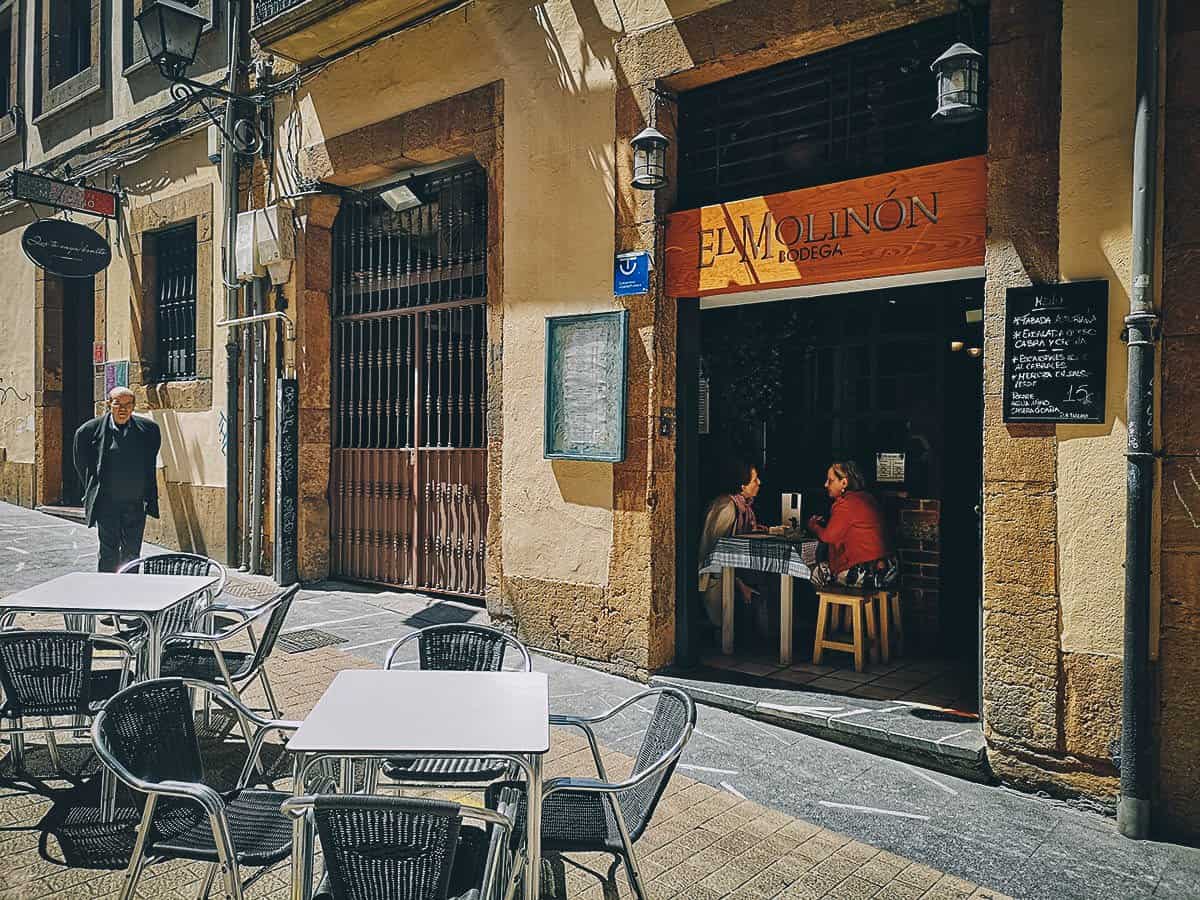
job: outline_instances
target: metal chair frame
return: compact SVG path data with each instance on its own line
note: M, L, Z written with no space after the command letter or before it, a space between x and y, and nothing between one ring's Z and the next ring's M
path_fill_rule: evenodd
M42 734L46 736L48 754L56 771L61 773L63 769L61 756L55 737L56 733L70 732L75 733L87 725L86 718L95 719L95 713L72 715L70 724L54 724L52 716L42 716L43 727L30 727L25 725L22 717L14 717L12 726L0 726L0 737L9 737L15 771L24 771L25 746L24 739L26 735ZM40 637L59 635L85 635L93 646L103 645L121 652L122 661L118 690L123 690L128 683L130 668L136 653L129 643L114 636L68 631L46 631L42 630L27 632L21 629L5 628L3 636L22 634L36 635ZM102 769L102 798L111 805L112 786Z
M103 733L105 711L101 710L92 722L92 740L97 754L106 767L122 782L131 788L147 796L133 851L119 900L133 900L138 882L146 865L158 859L147 855L147 843L152 830L155 807L160 795L193 801L201 806L208 818L218 859L217 863L210 863L198 895L201 900L207 898L219 869L223 873L227 900L243 900L243 892L274 866L266 866L243 882L226 812L226 802L215 789L205 784L169 780L158 782L149 781L126 769L114 755ZM193 679L160 679L157 681L180 681L190 690L204 692L235 710L240 718L254 722L258 727L249 743L249 751L236 785L238 789L246 787L254 769L259 768L258 760L267 735L276 731L296 731L302 722L265 718L243 704L236 694L209 682ZM142 682L136 689L156 682Z
M506 856L514 823L514 814L500 811L457 804L449 804L458 807L459 819L473 819L484 823L490 830L487 855L481 885L480 900L493 900L498 886L512 864L512 859ZM311 874L315 832L314 809L320 795L302 795L293 797L283 803L283 812L302 824L303 836L298 849L294 845L293 853L307 854L300 862L299 871ZM374 803L392 801L399 807L404 803L403 798L370 798Z
M634 842L620 805L619 795L662 773L666 773L660 789L646 810L643 827L649 822L696 724L696 707L690 696L675 687L657 687L638 693L604 713L592 716L550 715L551 725L577 728L583 731L590 747L599 778L560 777L547 780L542 791L543 803L552 794L566 791L601 794L608 800L623 846L623 858L631 886L639 900L647 900L644 883L633 846ZM674 743L643 771L620 782L610 782L600 754L593 726L611 719L628 707L655 696L664 694L673 696L682 703L687 713L687 723ZM516 886L515 877L506 890L505 900L511 900ZM598 846L595 851L616 854L608 848Z
M520 671L532 672L532 660L527 647L515 637L500 629L484 625L464 623L446 623L422 628L402 637L391 646L385 658L383 669L391 669L398 653L407 645L416 643L431 634L463 632L479 634L499 640L520 655ZM474 782L468 780L440 781L433 779L397 779L389 776L388 782L382 785L383 789L423 788L428 789L485 789L495 778ZM377 768L371 768L367 774L367 789L370 794L380 790ZM517 768L511 766L499 780L515 777Z

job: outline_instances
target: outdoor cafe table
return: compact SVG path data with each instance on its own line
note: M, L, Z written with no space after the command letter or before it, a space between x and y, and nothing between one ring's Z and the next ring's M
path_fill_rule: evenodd
M300 792L312 767L323 757L342 758L343 790L351 788L347 777L354 759L488 757L515 762L527 775L526 856L524 878L526 900L539 897L542 757L549 749L549 701L547 676L543 673L516 672L348 670L339 672L314 708L288 742L287 749L294 754L294 786ZM293 849L292 900L309 900L312 888L312 835L303 818L297 821Z
M147 627L146 678L158 678L160 671L164 624L172 610L201 593L211 589L219 579L213 576L143 575L103 573L70 573L0 599L0 615L11 613L42 613L84 618L89 621L100 615L140 619ZM89 623L84 629L90 631L94 626Z
M815 559L817 541L792 542L779 537L755 534L719 538L700 571L704 573L722 573L722 652L728 655L734 652L734 601L735 569L745 569L778 574L781 578L780 601L780 664L788 667L792 662L792 631L793 609L792 578L810 579L811 575L810 565Z

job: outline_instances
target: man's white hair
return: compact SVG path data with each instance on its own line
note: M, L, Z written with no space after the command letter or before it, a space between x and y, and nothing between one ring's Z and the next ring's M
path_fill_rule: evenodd
M114 400L120 397L128 397L136 399L136 395L130 388L123 386L116 386L108 394L109 400Z

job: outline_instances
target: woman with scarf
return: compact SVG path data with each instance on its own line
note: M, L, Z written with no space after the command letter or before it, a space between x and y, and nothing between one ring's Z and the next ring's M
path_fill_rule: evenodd
M757 468L751 464L739 461L732 464L729 479L731 493L720 495L712 501L707 511L701 537L699 558L703 564L720 538L736 535L763 532L768 529L759 525L753 507L761 486ZM700 573L699 586L708 618L714 628L721 628L722 601L720 573ZM735 579L735 590L745 604L750 604L756 591L757 573L744 573Z

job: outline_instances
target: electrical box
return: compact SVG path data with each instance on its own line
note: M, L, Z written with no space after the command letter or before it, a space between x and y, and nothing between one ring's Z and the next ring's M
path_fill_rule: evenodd
M210 124L207 128L207 155L210 162L214 164L219 163L221 155L223 143L223 138L219 130L215 124Z
M265 267L259 262L257 250L256 223L258 211L251 210L237 214L237 223L235 256L237 281L248 281L266 274Z
M290 276L292 262L295 257L295 234L294 223L291 209L277 205L258 211L256 220L257 254L259 263L267 268L273 284L281 284L286 282Z

